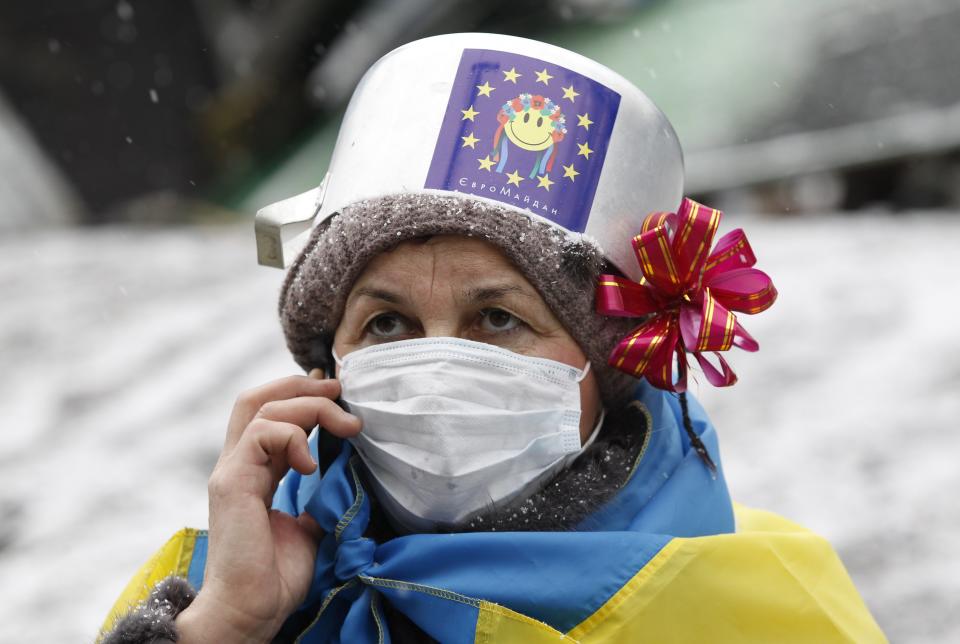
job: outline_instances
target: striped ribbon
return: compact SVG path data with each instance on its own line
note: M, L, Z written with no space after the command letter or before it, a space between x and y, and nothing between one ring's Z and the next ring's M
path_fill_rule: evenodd
M735 346L750 352L759 350L758 343L740 326L734 311L753 315L769 308L776 300L777 292L769 276L754 267L756 259L743 231L738 228L720 238L712 252L711 247L722 215L720 211L684 198L677 213L658 212L648 215L632 244L643 275L641 284L615 275L600 275L595 308L602 315L646 318L643 322L617 344L608 360L612 366L637 377L645 377L654 387L677 392L686 391L687 367L686 352L692 353L710 383L716 386L730 386L736 382L737 376L719 353ZM712 352L718 361L717 367L706 358L706 352ZM674 355L677 363L677 376L673 372Z

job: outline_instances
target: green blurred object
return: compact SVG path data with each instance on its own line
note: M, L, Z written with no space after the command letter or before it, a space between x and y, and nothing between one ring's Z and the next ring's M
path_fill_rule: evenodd
M662 3L617 24L576 26L533 36L591 57L620 73L651 97L671 120L686 151L738 142L750 128L751 123L780 109L791 96L784 88L796 85L812 64L814 20L827 1L813 0L801 3L778 0L748 0L716 2L705 0L676 0Z

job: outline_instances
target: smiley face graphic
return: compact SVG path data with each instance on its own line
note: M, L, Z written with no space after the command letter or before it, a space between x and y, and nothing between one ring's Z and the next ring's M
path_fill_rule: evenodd
M503 105L497 115L499 126L494 137L493 148L494 160L499 162L496 172L502 172L509 152L508 147L510 143L523 150L538 153L529 177L548 172L556 153L556 147L566 133L565 119L558 105L548 97L523 93Z
M506 135L514 144L523 149L531 151L538 151L548 148L552 143L553 122L548 117L544 117L539 111L527 110L516 118L508 122L505 128Z

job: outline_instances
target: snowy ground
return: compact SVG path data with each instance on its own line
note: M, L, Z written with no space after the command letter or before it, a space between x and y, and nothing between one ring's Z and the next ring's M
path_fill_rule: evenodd
M109 606L135 568L179 526L206 524L205 480L215 460L233 399L245 388L297 371L283 344L274 309L282 272L256 266L252 224L234 228L66 230L0 238L0 615L0 641L75 642L92 640ZM954 552L960 527L959 489L960 345L956 333L960 214L948 215L825 217L786 220L742 219L764 268L773 276L782 296L773 310L744 322L762 345L760 354L734 353L730 359L742 382L727 391L701 389L703 401L719 427L728 477L736 499L774 510L827 535L839 550L867 602L894 642L960 642L960 561Z

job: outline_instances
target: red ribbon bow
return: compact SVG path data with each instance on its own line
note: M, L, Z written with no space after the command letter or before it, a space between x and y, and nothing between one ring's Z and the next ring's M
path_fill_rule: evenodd
M654 387L677 392L686 391L687 364L685 351L693 353L710 383L716 386L730 386L736 382L737 376L719 353L736 346L747 351L757 351L760 345L740 326L733 311L754 314L769 308L776 300L777 292L769 276L753 267L756 259L743 231L738 228L721 238L712 253L708 254L721 217L721 212L685 198L677 213L654 212L644 219L641 233L631 240L644 278L640 284L614 275L600 275L596 303L597 312L606 315L629 317L652 316L620 341L610 356L609 365L635 376L644 376ZM709 362L703 352L714 352L719 362L719 368ZM677 358L678 378L674 383L672 363L674 354Z

